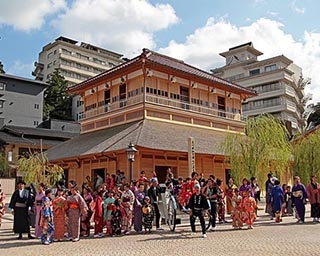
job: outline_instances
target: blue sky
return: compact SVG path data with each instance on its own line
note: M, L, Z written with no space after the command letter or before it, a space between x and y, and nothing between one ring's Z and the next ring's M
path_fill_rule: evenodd
M0 0L0 60L4 65L5 71L10 74L32 78L33 64L37 59L42 47L61 35L77 40L87 42L120 53L129 58L138 55L144 47L164 53L206 70L224 65L224 60L219 54L231 47L251 41L257 49L264 53L262 59L282 54L290 58L298 65L302 67L304 76L312 78L312 84L306 89L306 93L312 93L314 102L320 101L320 78L318 74L320 69L320 24L318 12L320 8L320 1L314 0L193 0L86 0Z

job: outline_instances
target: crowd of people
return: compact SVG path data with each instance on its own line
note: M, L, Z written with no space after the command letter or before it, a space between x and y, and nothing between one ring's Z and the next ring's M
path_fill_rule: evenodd
M24 181L18 181L18 189L13 193L9 206L14 216L13 228L19 240L25 232L29 239L38 238L46 245L56 241L71 240L76 243L82 237L89 237L92 228L94 238L109 236L127 235L134 231L138 233L152 233L153 221L157 230L161 230L160 222L161 218L159 203L161 191L156 173L151 178L145 177L145 172L141 171L139 179L128 184L126 177L118 170L115 175L106 175L105 179L98 175L93 184L89 176L80 187L74 180L70 180L67 184L61 179L53 189L48 188L42 183L38 184L37 188L27 189ZM254 176L250 179L244 178L239 188L230 177L224 186L222 179L216 178L211 174L206 180L204 175L193 172L190 177L175 179L169 167L165 183L167 192L175 197L179 208L190 215L190 224L192 232L196 231L195 222L198 217L201 225L202 236L206 238L206 230L204 216L211 215L211 230L216 231L216 223L227 223L226 214L231 216L233 229L241 229L245 223L248 229L252 229L256 219L261 190ZM270 173L265 184L266 200L266 212L277 222L281 222L284 215L295 215L299 223L303 223L305 219L305 205L308 199L311 205L311 216L314 222L320 222L320 186L315 176L311 176L311 183L306 187L301 183L299 177L294 177L294 184L292 188L286 184L280 185L280 181ZM1 224L1 217L5 212L5 196L0 186L0 226ZM34 223L30 223L30 212L35 214ZM30 226L35 226L34 236L30 231Z

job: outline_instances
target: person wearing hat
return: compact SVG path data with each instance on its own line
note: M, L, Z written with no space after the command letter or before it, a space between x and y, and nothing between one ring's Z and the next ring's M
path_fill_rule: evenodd
M197 217L199 218L202 230L202 234L203 238L207 238L206 231L204 216L208 214L209 205L206 196L201 193L201 188L200 186L197 182L194 186L195 191L190 198L187 206L190 211L190 223L192 231L192 233L196 233L195 222Z
M11 198L9 206L12 210L12 214L14 215L14 223L13 227L14 233L18 233L19 235L17 239L22 239L22 234L27 232L29 240L35 238L30 234L30 230L29 215L31 211L31 207L33 203L32 200L30 193L25 187L26 183L22 180L19 180L17 186L18 184L18 189L14 192Z

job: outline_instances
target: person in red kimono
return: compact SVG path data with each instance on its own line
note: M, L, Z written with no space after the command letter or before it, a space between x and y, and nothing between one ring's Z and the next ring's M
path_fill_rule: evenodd
M66 217L65 219L67 207L67 202L64 196L64 191L65 190L60 187L58 187L56 196L53 200L52 202L53 210L53 220L55 229L54 234L54 241L62 241L64 238Z
M255 200L251 195L251 189L248 188L246 192L243 192L243 199L241 204L242 214L241 212L242 220L242 221L248 225L248 229L253 229L253 225L256 219L256 211L257 205Z
M102 202L103 204L102 195L103 191L102 190L100 191L95 193L94 196L94 234L94 238L97 238L104 237L103 231L104 223L103 215L103 211Z
M105 183L107 187L107 189L108 191L113 190L114 190L115 182L111 175L108 173L107 172L105 179Z
M311 175L311 181L307 188L308 197L311 205L311 217L313 218L313 222L319 222L320 220L320 185L317 181L317 177L313 175L312 177Z
M194 191L193 189L194 185L193 186L192 181L190 177L187 177L186 180L182 186L182 190L180 195L179 198L179 203L182 207L182 210L185 211L186 211L186 206L188 203L190 198Z

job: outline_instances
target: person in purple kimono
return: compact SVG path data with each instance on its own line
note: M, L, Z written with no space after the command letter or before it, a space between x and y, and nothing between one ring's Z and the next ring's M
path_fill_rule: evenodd
M243 178L242 184L239 189L240 194L242 197L244 193L245 194L248 190L248 189L250 190L250 194L254 199L254 193L250 184L250 182L247 178Z
M144 184L139 184L138 190L137 190L135 194L134 211L134 230L137 232L141 232L142 230L142 220L143 216L142 211L143 200L145 196L144 189Z
M294 178L294 184L292 190L292 202L296 210L297 215L298 219L298 223L304 223L305 217L305 207L307 196L307 191L305 187L300 181L300 177L296 176Z
M43 206L43 199L45 196L45 190L46 188L44 184L42 183L41 182L38 186L38 191L35 197L35 219L35 234L36 238L40 238L42 234L42 228L40 224L41 222L41 217Z

